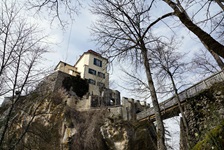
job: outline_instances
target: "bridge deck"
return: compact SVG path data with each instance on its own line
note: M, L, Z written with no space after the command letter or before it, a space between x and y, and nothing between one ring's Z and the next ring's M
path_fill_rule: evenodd
M209 77L204 80L199 82L192 86L179 93L179 95L181 103L184 103L187 98L190 98L197 95L199 93L200 93L205 90L210 88L210 87L216 83L223 82L224 80L224 72L221 71L221 72L215 74ZM172 97L160 103L160 109L164 119L169 118L175 116L179 114L179 110L177 105L177 101L175 97ZM154 111L153 107L151 107L137 114L137 120L141 120L150 119L154 120L155 116L154 115Z

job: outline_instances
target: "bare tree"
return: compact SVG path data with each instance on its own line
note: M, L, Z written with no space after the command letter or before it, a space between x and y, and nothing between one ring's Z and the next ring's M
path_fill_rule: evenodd
M124 82L123 86L121 85L119 85L121 88L127 91L136 98L137 98L141 100L146 101L150 99L150 91L149 87L147 83L147 80L144 75L144 68L140 66L137 66L137 68L132 66L128 66L128 68L125 64L125 67L121 67L121 71L125 74L121 76L120 75L120 80ZM170 84L164 84L164 80L160 80L162 79L154 73L153 80L155 77L155 86L157 95L159 99L161 99L165 97L173 91L171 90L170 89ZM154 68L155 66L153 62L151 64L153 71L154 72L156 72ZM124 62L124 64L128 63L128 61L126 62ZM152 103L150 102L149 102L147 103Z
M169 7L173 9L173 14L178 17L182 24L187 27L190 31L196 35L209 51L213 51L214 52L223 58L224 58L224 46L221 44L216 40L209 34L206 32L200 27L195 23L192 21L187 12L187 8L184 9L184 8L179 0L163 0ZM191 2L192 1L189 1L189 6ZM205 20L210 20L208 19L207 19Z
M123 85L125 86L120 85L121 88L124 89L130 93L135 97L141 100L142 100L146 101L150 99L150 93L149 88L147 83L147 79L145 79L144 70L145 69L140 66L136 67L128 66L129 69L127 69L127 66L123 67L121 65L121 71L125 74L121 76L120 75L120 80L124 83ZM126 64L125 62L124 64Z
M34 10L32 9L36 10L36 13L42 15L42 13L48 14L50 17L52 24L54 20L58 20L61 26L64 27L67 23L65 17L66 19L69 15L69 18L73 20L74 18L78 13L81 6L81 1L79 0L72 0L74 1L68 0L53 0L55 1L49 0L27 0L24 2L29 4L28 8Z
M46 51L46 44L44 41L44 37L39 35L40 31L36 28L38 27L32 25L20 16L20 12L21 8L16 8L16 3L12 3L5 1L1 1L1 7L2 5L0 16L0 52L0 74L1 86L0 92L1 96L10 96L10 107L6 116L0 138L0 147L2 147L3 142L5 138L5 135L9 126L12 121L12 114L15 107L19 101L22 94L27 87L34 86L40 76L44 72L44 68L38 68L38 64L40 63L42 56Z
M58 149L61 145L60 140L61 136L59 131L62 125L61 114L63 114L65 106L65 102L64 100L67 96L67 92L64 90L60 90L53 92L50 90L46 90L47 85L43 85L39 87L38 86L38 90L33 91L28 95L21 97L16 106L14 107L9 126L7 130L3 144L1 145L1 149L25 149L23 148L30 149L42 149L49 148ZM4 109L7 112L10 108L10 104L0 108L0 110ZM2 113L0 119L2 119L7 113Z
M217 20L217 16L221 16L223 14L222 12L212 15L211 14L213 7L210 7L213 3L220 7L223 11L223 1L219 0L201 1L195 1L189 0L185 1L173 0L163 0L163 2L167 3L169 7L173 9L174 10L173 14L178 17L183 24L184 25L193 33L197 36L209 51L214 52L220 56L224 58L224 46L221 44L201 27L197 24L201 23L205 25L208 21L213 20ZM78 0L73 1L65 0L57 0L53 1L47 0L37 0L39 1L32 0L28 0L28 2L31 6L31 8L33 8L37 10L37 12L41 12L42 10L46 10L48 11L50 16L52 16L52 21L54 21L56 17L57 18L62 26L63 26L67 23L62 19L65 18L67 17L62 14L66 14L70 16L70 18L74 18L74 15L77 14L78 10L81 6L81 2ZM197 14L200 14L201 11L205 11L204 15L208 17L203 21L192 22ZM192 6L193 8L196 3L199 7L196 13L193 13L193 14L192 18L190 18L187 12ZM222 16L219 20L221 20L217 22L221 23L222 22L224 17ZM217 27L213 26L211 30L213 30L211 32L215 31ZM153 5L160 5L158 1L157 3ZM184 9L183 5L187 6ZM222 65L224 65L223 62Z
M198 53L194 54L194 56L192 60L192 64L191 68L193 69L195 73L200 74L203 76L207 76L215 73L219 71L218 65L216 64L215 63L215 62L210 54L211 53L209 53L205 50L201 49Z
M110 59L117 58L120 60L127 59L135 65L143 65L146 74L148 87L149 86L152 103L155 111L155 115L157 124L157 143L158 149L162 150L166 149L165 144L165 140L164 136L165 132L162 119L155 88L152 76L149 60L150 57L149 52L150 47L156 40L151 38L150 32L150 28L155 24L161 20L172 15L172 13L168 13L155 20L150 20L150 16L149 14L154 1L149 2L137 0L138 1L103 0L93 0L94 4L92 11L95 14L99 15L101 19L100 19L92 29L95 40L99 42L102 50L101 53L108 56Z
M217 27L216 31L214 32L216 32L216 36L220 43L224 43L224 37L223 39L224 33L224 20L223 22L224 19L222 19L221 23L220 21L215 21L214 20L213 25Z
M180 78L181 80L181 76L185 73L186 73L186 67L188 63L184 62L183 57L184 55L179 54L181 53L176 52L177 47L176 49L175 41L172 39L170 43L164 43L158 42L157 48L152 52L153 57L153 61L154 66L157 70L156 76L162 80L163 82L168 79L171 82L172 86L172 90L176 98L177 103L181 114L182 116L183 122L186 132L186 133L188 137L189 129L186 117L184 113L184 110L180 100L177 84L177 78ZM189 143L189 141L187 141L188 146L187 150L188 149L190 148Z

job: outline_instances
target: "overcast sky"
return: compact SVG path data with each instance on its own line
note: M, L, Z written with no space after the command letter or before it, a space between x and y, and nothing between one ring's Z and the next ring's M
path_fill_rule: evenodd
M61 60L71 64L74 64L82 53L90 49L96 50L97 48L94 42L91 42L90 27L93 22L97 17L91 14L89 10L88 4L84 3L84 8L80 10L80 14L76 18L72 25L68 26L67 30L63 33L60 29L56 29L52 30L55 40L55 42L60 43L56 46L54 46L54 53L50 54L48 59L50 59L52 65L55 65ZM174 28L172 32L165 24L161 24L161 26L157 28L154 32L155 34L163 32L165 36L166 35L175 32L178 37L184 41L180 46L179 49L182 52L188 52L187 60L190 60L192 57L194 52L198 51L199 49L203 47L200 41L189 31L182 25L178 24L173 24L173 26L177 26L177 28ZM110 69L110 79L114 81L112 88L114 88L120 91L122 96L129 97L134 97L131 93L126 91L122 89L119 85L125 85L120 77L125 77L125 75L121 72L120 68L117 64L113 64L114 67L112 72ZM170 144L172 145L174 149L179 149L179 116L175 119L170 119L165 121L166 126L172 135ZM195 77L193 76L189 78L189 81L195 82ZM157 12L156 17L162 15ZM162 11L164 6L160 6Z
M89 3L88 5L89 0L88 1L83 2L80 11L79 15L75 16L75 20L72 23L70 22L65 30L62 30L57 21L50 23L50 19L48 16L48 14L42 15L38 18L37 16L33 18L33 13L28 12L28 17L31 21L31 22L39 24L40 27L43 28L44 33L49 34L48 41L50 46L49 48L50 52L46 56L46 61L42 62L45 67L52 67L52 71L59 61L64 61L72 65L76 62L79 57L86 51L90 49L95 50L97 49L96 43L90 40L91 39L90 30L91 24L96 20L96 16L93 15L89 10ZM174 21L175 19L170 19L169 25L176 27L171 30L165 24L161 22L154 27L154 33L159 34L163 33L165 35L176 34L177 38L179 38L180 42L179 51L188 53L186 60L190 60L194 52L198 51L202 45L198 38L196 37L182 25ZM119 85L123 84L121 78L125 76L120 69L119 65L114 62L113 66L113 70L110 70L110 80L114 81L112 87L120 91L122 96L129 97L133 97L131 93L123 90ZM169 12L172 10L167 9L168 7L163 6L163 2L160 6L160 11L155 12L152 14L152 18L156 18L162 15L161 11L162 12ZM188 80L194 82L194 75ZM125 68L126 63L121 65ZM215 11L217 9L212 9Z
M91 25L96 18L96 16L92 15L89 10L89 6L87 3L83 3L83 7L80 10L79 15L75 17L75 20L67 26L66 30L62 30L58 24L58 22L53 22L51 25L49 19L46 14L44 19L38 19L37 17L33 18L31 14L30 20L35 23L40 24L39 26L43 28L45 32L49 35L48 41L50 44L50 52L46 56L46 62L43 62L44 65L53 69L59 61L64 61L72 65L74 65L78 58L86 51L90 49L95 50L97 49L96 43L91 41L90 29L89 29ZM196 37L192 34L184 27L181 25L173 24L179 27L172 30L174 31L169 30L165 24L161 24L161 26L157 26L157 28L153 33L163 33L167 35L171 33L171 32L175 32L178 36L178 37L184 41L179 48L180 51L191 52L187 59L191 59L193 52L198 50L202 45ZM113 64L114 67L112 72L110 69L110 79L116 82L111 88L115 88L121 92L121 96L132 97L132 94L123 90L123 89L118 86L122 84L120 77L124 77L119 67L117 64ZM178 125L177 120L171 123L167 122L170 126L172 126L174 130L174 134L178 134ZM174 140L173 144L177 147L179 142L177 136L173 136ZM159 6L161 11L168 11L164 10L163 6ZM155 12L156 17L161 15L159 12Z
M40 20L44 23L40 24L46 29L50 36L49 40L53 43L51 46L52 50L47 56L49 63L47 64L53 67L61 60L66 62L72 65L76 62L80 55L81 55L86 51L90 49L94 50L98 49L95 42L91 41L90 28L92 24L96 18L89 10L89 6L87 3L83 3L83 8L80 9L80 15L76 16L74 21L67 26L66 30L61 30L59 26L57 26L57 21L50 26L48 20ZM191 51L195 51L202 44L197 40L191 40L197 38L192 34L185 28L181 27L182 28L176 28L173 30L178 32L178 37L183 38L185 42L181 44L180 49L178 50L187 52ZM113 88L118 88L119 91L121 91L122 95L128 97L133 96L129 93L128 93L118 86L118 85L122 84L120 78L122 73L119 66L117 64L113 64L114 67L112 72L110 69L110 79L113 80ZM161 24L161 26L156 28L154 33L163 33L167 35L173 31L169 30L165 24ZM160 16L162 14L156 13L157 16ZM194 47L191 46L194 45ZM191 55L188 56L191 57Z

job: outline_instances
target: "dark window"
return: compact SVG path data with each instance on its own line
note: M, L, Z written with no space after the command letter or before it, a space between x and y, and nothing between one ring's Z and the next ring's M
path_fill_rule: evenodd
M92 79L90 79L88 80L89 84L91 84L95 85L96 83L96 81Z
M101 67L102 67L102 61L95 58L94 59L94 65Z
M101 82L97 82L97 85L100 87L105 87L105 85Z
M90 68L89 67L89 71L87 71L91 74L96 75L96 71Z
M102 78L105 78L105 74L101 72L98 72L98 76Z

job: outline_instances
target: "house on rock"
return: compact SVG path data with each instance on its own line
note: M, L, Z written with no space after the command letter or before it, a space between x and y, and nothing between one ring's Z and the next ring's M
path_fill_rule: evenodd
M87 50L89 51L83 53L75 64L76 65L71 65L67 63L60 61L56 66L53 73L45 77L43 81L39 84L35 91L40 91L38 92L47 91L56 91L63 87L67 90L70 96L66 100L67 105L80 111L87 111L91 109L108 108L111 114L115 115L120 116L125 120L136 120L136 114L140 112L149 107L146 103L143 104L133 99L122 97L122 106L121 104L120 91L109 89L109 74L107 71L108 60L92 50ZM11 98L6 97L2 105L3 106L11 103ZM74 92L74 88L78 89L78 91L85 89L84 95L77 92ZM86 85L89 86L86 91ZM78 84L74 83L78 81ZM27 96L23 96L24 98Z
M61 61L58 63L54 70L55 70L54 74L58 74L56 75L57 77L56 82L60 82L61 83L56 83L54 84L58 86L56 87L61 87L63 78L70 76L80 76L81 79L83 79L87 80L89 85L88 98L88 102L83 102L83 107L91 108L91 107L112 106L120 106L120 92L116 90L113 90L109 89L109 74L107 71L108 59L107 59L103 57L98 53L92 50L88 50L88 51L83 53L75 64L76 65L71 65Z

